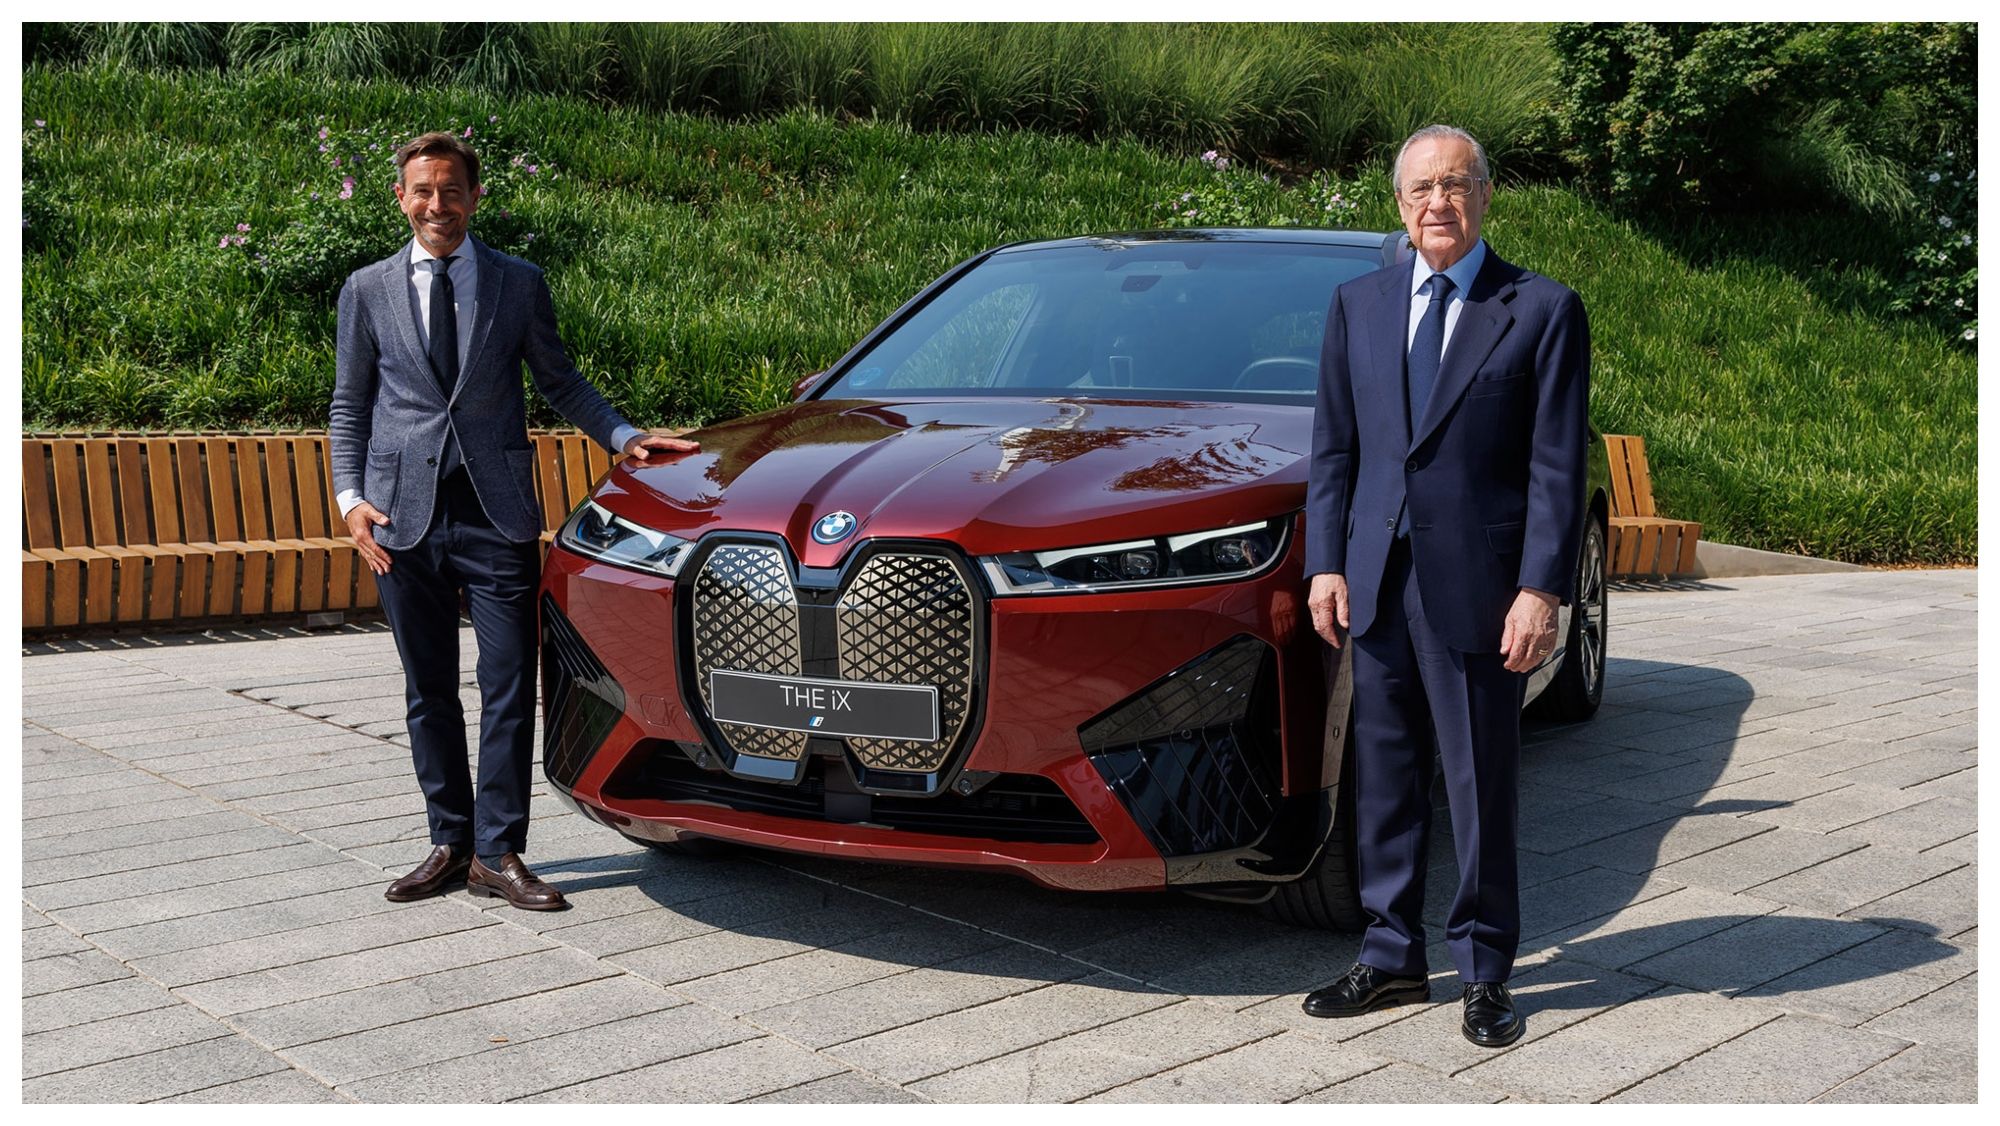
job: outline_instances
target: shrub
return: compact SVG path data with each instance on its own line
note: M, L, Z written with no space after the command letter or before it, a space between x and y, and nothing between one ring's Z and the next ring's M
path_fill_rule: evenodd
M331 307L342 283L352 271L383 257L410 235L399 211L383 206L383 194L394 191L394 149L421 130L379 122L359 128L335 127L321 114L309 125L295 122L290 131L300 144L315 149L322 172L300 183L289 203L273 207L267 231L259 232L243 221L218 235L217 250L237 250L253 274L281 290ZM491 115L476 126L453 120L446 128L462 135L481 152L481 200L476 225L479 239L496 249L520 255L540 237L525 216L513 210L534 180L560 176L552 164L513 140L498 115Z

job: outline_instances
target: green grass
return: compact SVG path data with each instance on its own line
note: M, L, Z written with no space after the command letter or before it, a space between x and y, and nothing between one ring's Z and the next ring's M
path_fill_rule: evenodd
M28 62L93 62L152 69L436 83L476 87L499 97L549 93L583 96L641 109L698 113L741 121L806 109L901 123L922 131L988 131L1019 128L1096 138L1129 136L1193 153L1212 146L1333 163L1365 157L1430 121L1447 118L1470 129L1501 156L1522 148L1536 109L1551 93L1556 67L1544 26L1492 24L512 23L26 24Z
M801 112L741 125L554 97L512 98L395 85L31 68L24 75L24 116L49 122L27 142L31 228L23 263L23 413L29 427L323 425L332 379L333 293L275 293L216 241L242 221L267 238L292 206L299 182L328 176L310 139L316 114L341 127L422 125L498 114L561 172L484 205L517 210L540 235L529 255L549 268L565 338L580 366L640 424L699 422L772 405L795 377L822 368L923 284L963 257L1001 241L1157 225L1163 203L1215 178L1197 162L1128 140L1097 143L1024 131L945 135ZM1976 559L1975 358L1931 326L1876 313L1890 281L1868 266L1820 267L1866 235L1803 217L1767 230L1713 226L1677 238L1636 227L1559 187L1500 190L1486 230L1499 252L1577 287L1590 308L1595 346L1593 414L1602 430L1646 435L1663 510L1703 522L1714 540L1870 562L1961 562ZM1303 192L1276 192L1247 172L1239 184L1276 218L1304 218ZM1359 226L1392 225L1377 170ZM393 203L381 185L364 185L386 211Z

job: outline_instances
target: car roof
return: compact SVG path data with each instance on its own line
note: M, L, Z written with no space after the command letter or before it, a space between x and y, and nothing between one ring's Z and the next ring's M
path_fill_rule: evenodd
M1022 241L995 248L995 254L1053 248L1115 245L1124 246L1181 242L1305 243L1379 250L1386 240L1396 236L1383 232L1289 226L1277 227L1224 227L1168 229L1106 233L1064 238Z

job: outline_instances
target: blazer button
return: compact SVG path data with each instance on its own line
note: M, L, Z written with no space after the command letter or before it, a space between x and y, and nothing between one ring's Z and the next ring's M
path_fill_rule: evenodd
M426 457L426 466L435 466L438 460L434 457Z
M1418 471L1419 465L1415 459L1411 459L1406 464L1406 471L1412 473Z

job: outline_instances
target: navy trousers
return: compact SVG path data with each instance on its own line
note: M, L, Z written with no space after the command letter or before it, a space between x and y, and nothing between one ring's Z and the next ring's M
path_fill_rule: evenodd
M1511 973L1520 935L1516 850L1519 717L1527 677L1505 670L1503 655L1454 651L1439 638L1426 617L1406 538L1397 540L1385 569L1377 615L1365 635L1351 638L1360 901L1369 918L1358 961L1400 977L1424 977L1428 973L1423 914L1434 762L1442 767L1460 876L1445 928L1446 944L1462 982L1505 982Z
M416 773L427 803L431 842L489 855L526 851L536 695L537 592L540 562L536 543L508 541L488 520L463 470L444 478L430 528L414 548L390 551L391 570L375 579L406 675L407 721ZM477 640L476 676L481 696L477 789L469 770L466 726L459 694L459 613L462 590Z

